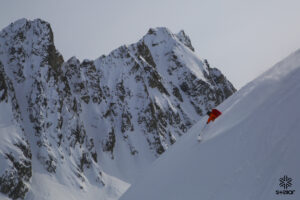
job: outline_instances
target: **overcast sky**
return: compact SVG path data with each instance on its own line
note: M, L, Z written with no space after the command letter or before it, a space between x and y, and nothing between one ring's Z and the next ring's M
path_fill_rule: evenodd
M94 59L113 50L121 45L137 42L151 27L165 26L175 33L182 29L189 35L197 54L202 58L206 58L212 66L220 69L235 86L239 88L300 47L300 0L209 0L205 1L199 0L111 0L8 0L0 0L0 30L19 18L33 19L38 18L46 20L51 24L57 49L61 52L66 60L72 56L76 56L81 60L85 58Z

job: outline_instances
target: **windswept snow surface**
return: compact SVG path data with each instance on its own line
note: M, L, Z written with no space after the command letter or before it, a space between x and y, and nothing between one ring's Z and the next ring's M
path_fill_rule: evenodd
M120 200L151 200L155 199L168 200L191 200L195 199L214 200L224 199L229 200L242 200L300 199L300 144L300 49L247 85L234 95L228 99L218 107L224 114L205 129L202 143L198 143L196 139L206 120L202 120L191 129L189 133L184 136L154 163L152 167L122 196ZM293 179L292 186L287 190L295 190L294 195L277 195L275 190L284 190L279 184L279 179L285 175Z

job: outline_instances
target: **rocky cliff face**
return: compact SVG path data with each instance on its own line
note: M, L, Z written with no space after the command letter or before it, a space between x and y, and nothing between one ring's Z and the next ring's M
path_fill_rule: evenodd
M86 191L91 184L105 191L115 180L112 176L130 183L134 178L135 174L151 162L171 145L210 109L214 107L235 92L235 88L218 69L211 67L196 56L189 37L182 31L177 35L172 33L166 28L150 29L146 35L135 44L122 46L107 55L94 60L85 60L81 62L74 57L65 62L54 46L53 34L49 24L39 19L32 21L21 19L0 31L0 92L1 124L0 131L5 141L0 147L0 191L12 199L23 198L34 195L30 188L36 173L46 174L62 184L68 184Z

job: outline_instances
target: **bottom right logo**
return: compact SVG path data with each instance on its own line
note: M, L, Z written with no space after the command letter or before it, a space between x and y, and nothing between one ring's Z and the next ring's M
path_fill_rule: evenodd
M276 194L279 195L293 195L295 192L295 190L288 190L288 188L291 188L293 184L292 185L292 180L294 180L286 175L285 175L281 178L279 178L279 186L284 188L284 190L276 190Z

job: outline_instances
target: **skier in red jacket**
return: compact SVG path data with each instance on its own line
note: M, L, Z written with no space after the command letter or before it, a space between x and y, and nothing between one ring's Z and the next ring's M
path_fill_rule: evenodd
M212 121L213 121L222 114L219 110L215 109L211 109L213 110L207 112L207 114L209 117L208 121L207 119L207 124L211 122Z

